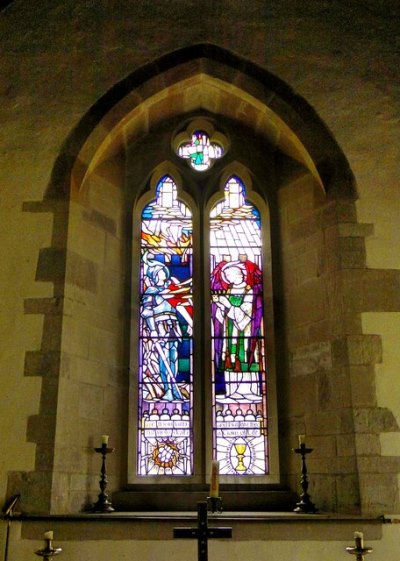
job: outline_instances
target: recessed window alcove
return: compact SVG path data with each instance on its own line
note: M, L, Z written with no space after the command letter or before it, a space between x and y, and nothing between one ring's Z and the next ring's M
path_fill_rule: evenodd
M198 457L193 477L184 481L154 477L148 482L133 474L137 465L135 432L137 420L137 353L139 301L139 212L155 197L155 180L170 175L178 186L179 197L194 210L194 240L204 235L204 215L223 195L223 184L231 177L241 178L251 203L260 208L263 220L264 298L267 373L269 466L266 478L222 478L221 491L226 510L291 510L298 488L299 463L292 451L299 434L306 434L314 451L309 461L310 491L320 511L360 513L360 484L357 472L351 391L351 358L346 350L349 333L362 338L359 316L343 305L343 276L354 258L363 266L362 238L358 252L348 241L357 227L353 178L344 155L314 111L284 84L265 71L216 48L202 45L173 54L134 73L104 96L75 129L56 165L46 199L37 204L36 210L54 213L53 247L43 248L39 255L37 279L54 281L55 301L42 310L30 300L27 313L45 313L41 356L27 355L25 369L50 369L53 375L43 378L43 410L28 420L28 437L37 442L36 472L10 475L10 490L41 480L43 492L41 499L27 492L26 510L58 513L79 512L95 500L98 490L98 459L92 450L102 434L110 434L110 445L116 448L108 463L109 489L119 510L194 510L196 502L207 494L210 448ZM173 141L197 120L204 120L230 148L208 168L199 173L177 154ZM208 312L201 316L194 335L201 357L192 359L204 380L210 351L209 305L202 287L194 285L193 297L197 307ZM195 412L201 405L194 393L196 438L202 441L210 436L209 418ZM194 253L194 267L199 271L208 267L204 249ZM43 438L40 427L47 422L53 427L51 438ZM341 453L343 441L347 443L346 456Z

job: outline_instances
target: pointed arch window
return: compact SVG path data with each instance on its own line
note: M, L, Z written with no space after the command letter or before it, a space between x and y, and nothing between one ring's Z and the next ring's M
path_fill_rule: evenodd
M225 199L213 207L210 214L210 272L212 337L211 337L213 384L213 456L220 461L220 473L228 475L264 475L268 473L265 351L263 331L263 283L261 230L260 215L257 208L246 201L244 184L236 175L226 181L224 188Z
M192 280L193 274L192 219L190 209L177 199L177 188L172 178L166 175L160 179L156 188L156 199L143 208L141 224L140 323L139 334L138 429L138 447L137 470L139 475L191 475L193 471L193 342L192 337L193 319Z
M140 235L138 263L139 267L137 313L133 318L135 336L132 345L133 362L135 402L131 434L135 433L131 456L130 483L174 483L178 482L207 483L211 458L219 461L222 484L279 482L276 426L271 430L271 412L275 416L274 376L270 351L273 347L272 320L264 315L265 301L272 308L271 281L266 290L265 279L271 276L267 205L252 189L246 170L216 173L210 161L208 172L214 185L214 192L199 204L185 192L185 186L176 167L168 163L168 172L153 176L153 196L147 195L139 210L140 222L133 227ZM188 140L187 134L176 143L176 154ZM205 171L191 165L194 174ZM215 132L208 135L206 144L216 136ZM191 135L204 129L192 128ZM226 154L221 141L221 154Z

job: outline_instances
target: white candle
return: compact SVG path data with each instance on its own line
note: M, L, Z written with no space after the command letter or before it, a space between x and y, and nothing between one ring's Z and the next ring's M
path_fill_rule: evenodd
M356 547L359 548L363 548L363 537L364 537L362 532L357 531L355 532L354 533L354 538L356 543Z
M102 444L107 446L109 441L109 435L102 435Z
M298 434L299 447L302 447L300 446L305 445L305 436L304 434L300 434L299 436Z
M53 531L46 531L44 534L44 538L50 540L54 539L53 538Z
M213 460L211 466L210 492L210 497L219 497L219 461Z

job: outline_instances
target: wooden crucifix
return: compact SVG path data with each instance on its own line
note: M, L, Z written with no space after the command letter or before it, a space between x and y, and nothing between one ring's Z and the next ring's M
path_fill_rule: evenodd
M174 528L174 538L189 539L197 539L198 543L198 561L208 561L208 539L217 538L232 538L232 527L215 527L209 528L208 525L207 502L200 501L198 504L198 524L197 528Z

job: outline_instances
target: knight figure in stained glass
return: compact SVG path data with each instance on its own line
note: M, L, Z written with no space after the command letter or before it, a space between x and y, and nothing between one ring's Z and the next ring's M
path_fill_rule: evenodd
M138 471L140 475L190 475L193 468L193 442L192 337L193 316L192 293L192 221L190 211L186 205L178 200L176 185L170 176L164 176L157 185L156 199L146 206L142 212L141 233L141 289L139 355L139 414Z

